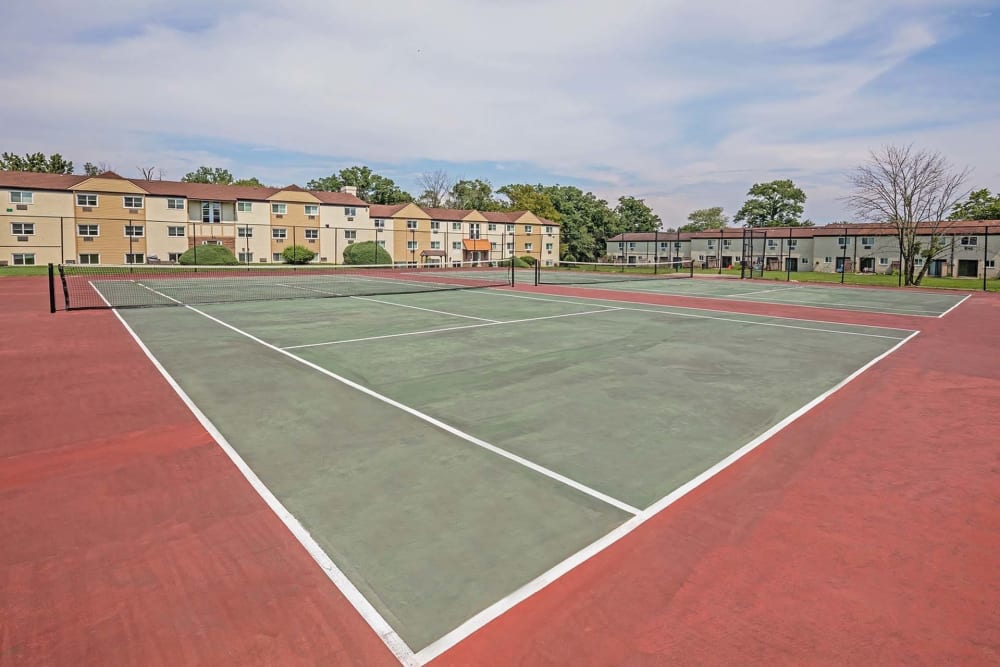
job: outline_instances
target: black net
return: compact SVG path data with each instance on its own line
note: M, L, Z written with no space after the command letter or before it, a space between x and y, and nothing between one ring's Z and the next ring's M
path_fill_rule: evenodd
M627 264L568 262L562 262L554 266L538 266L536 284L540 285L545 284L588 284L685 278L694 277L693 264L690 260L672 262Z
M507 286L512 284L512 267L498 262L465 262L448 265L320 265L226 266L140 265L110 266L60 265L57 270L66 309L121 308L292 299L367 296Z

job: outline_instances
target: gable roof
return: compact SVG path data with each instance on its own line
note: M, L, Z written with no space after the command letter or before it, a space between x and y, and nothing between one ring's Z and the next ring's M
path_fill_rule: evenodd
M0 188L22 188L38 190L67 190L74 185L88 178L87 176L54 174L35 172L5 171L0 170Z
M343 192L319 191L309 191L318 199L324 203L338 205L343 205L361 207L369 207L368 203L362 200L355 195Z
M370 218L388 218L392 217L400 211L410 205L410 203L405 203L403 204L390 205L372 204L369 207Z

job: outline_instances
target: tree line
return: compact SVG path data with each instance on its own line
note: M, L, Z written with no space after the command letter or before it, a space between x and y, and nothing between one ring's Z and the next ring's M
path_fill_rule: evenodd
M667 228L641 197L620 196L616 205L576 186L515 183L496 188L486 179L452 179L443 169L421 174L416 181L422 192L415 197L386 176L360 164L306 182L310 190L338 191L345 186L355 186L359 198L373 204L396 204L412 202L428 207L444 207L485 211L526 210L561 225L561 260L596 261L605 256L607 239L624 232L694 232L725 228L731 222L721 205L692 211L683 225ZM860 219L897 225L906 284L919 283L927 264L915 270L915 259L920 256L929 258L941 253L940 243L921 246L915 232L917 224L938 223L946 218L954 220L979 220L1000 219L1000 191L995 195L985 188L969 192L961 189L970 171L955 171L943 156L907 147L887 146L876 152L849 177L853 190L845 203ZM744 203L731 220L746 227L813 226L813 221L803 218L806 193L789 178L751 185ZM5 152L0 155L0 170L74 174L74 164L58 154L33 153L22 156ZM236 178L228 169L204 166L182 176L183 182L266 187L257 177ZM106 163L86 163L83 168L85 175L95 175L111 169ZM139 167L145 180L165 177L162 169Z

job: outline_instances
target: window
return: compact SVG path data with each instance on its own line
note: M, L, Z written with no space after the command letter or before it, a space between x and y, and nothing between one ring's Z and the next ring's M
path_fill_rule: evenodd
M847 241L846 237L838 237L837 242L838 244L841 248L845 248L847 245Z
M305 205L304 207L305 215L310 216L315 216L319 214L319 205Z
M86 207L96 207L98 204L98 196L95 194L76 194L76 202L77 206Z
M281 253L273 253L272 256L272 261L275 262L281 262L283 261L283 257Z
M665 251L669 249L669 243L667 242L660 242L659 244L660 250L661 250Z
M545 226L544 229L544 233L547 234L553 234L554 232L554 227L552 226Z
M123 206L127 209L139 209L143 208L143 197L139 195L125 195L123 198Z
M682 243L678 241L676 241L675 243L674 241L674 246L675 250L680 250L682 246Z
M241 226L237 228L238 238L253 238L253 228L248 226Z
M629 250L635 250L637 246L636 242L629 242L628 246L629 248Z
M78 257L78 264L100 264L99 254L93 253L89 253L87 254L80 254Z
M408 220L407 223L407 229L412 230L416 230L417 228L417 221L415 220Z
M619 250L623 250L624 248L624 242L618 242L618 248Z
M499 244L496 242L491 242L491 251L497 251L499 248Z
M184 226L168 226L168 237L182 237L186 236Z
M723 240L722 243L722 248L727 249L731 248L731 240Z
M546 243L545 246L545 250L550 253L553 251L554 244L552 243Z
M252 202L246 201L237 201L237 212L252 212Z
M441 249L441 242L439 241L431 241L430 245L431 249Z
M185 200L182 198L167 198L167 209L178 210L183 210L185 207Z
M524 247L526 252L530 252L533 251L533 243L525 243Z
M480 239L480 227L479 223L470 223L469 228L469 238L475 240Z
M344 215L349 217L353 217L357 215L356 211L356 207L345 207L344 210Z
M174 262L178 262L179 261L182 254L183 253L177 252L171 252L169 253L168 254L168 261Z
M221 223L221 202L202 202L202 223Z
M832 258L830 257L825 257L824 260L827 264L828 263L832 262Z
M797 247L797 240L795 239L790 239L787 241L788 249L791 250L795 250Z
M12 264L16 266L26 266L35 265L35 253L16 253L12 255Z
M995 268L995 260L986 260L985 265L986 268L991 269Z
M305 239L310 240L317 240L319 237L319 229L305 229Z
M124 228L124 234L126 237L135 238L144 237L144 226L140 225L126 225Z
M88 237L94 237L99 236L99 225L95 224L77 224L77 232L79 236Z
M513 252L514 248L514 243L512 242L507 242L506 247L507 245L507 251L509 252Z
M345 239L356 239L357 237L357 231L355 230L344 230L344 235Z
M253 261L253 252L238 252L238 260L242 263L249 263Z
M375 219L374 222L374 227L377 229L384 229L385 227L385 220L383 219Z
M507 224L505 227L506 232L509 233L513 233L514 231L514 225L512 224Z
M462 226L461 222L453 222L451 226L452 231L461 231L462 227Z
M287 238L287 228L272 228L272 239L283 240Z
M377 240L377 245L384 248L386 247L386 241L384 240Z
M533 232L533 226L531 225L525 225L524 228L524 233L527 234L532 234Z
M287 212L287 205L280 203L273 203L271 207L272 214L279 215L285 215Z
M418 242L416 241L407 241L407 249L411 251L417 250L418 246Z
M715 241L713 240L708 240L707 242L707 246L709 249L713 249L715 244Z
M885 257L881 257L880 259L879 257L879 264L883 266L885 266L889 264L889 258Z
M143 264L145 259L143 253L126 253L125 256L125 264Z
M874 244L874 237L862 237L861 242L864 249L872 249Z
M430 227L432 231L436 231L440 229L440 222L436 221L431 221L430 226Z
M966 237L961 237L960 241L960 245L965 246L978 246L978 237L974 236L964 236Z
M488 231L496 231L496 224L494 223L489 223L488 226Z
M33 192L25 191L11 191L9 197L11 203L20 204L33 204Z
M223 245L222 240L203 240L201 243L202 246L219 246Z
M452 249L455 250L461 250L462 248L462 243L459 241L453 241L452 244Z
M34 235L35 231L35 223L11 223L11 233L16 236L25 236Z
M777 240L773 239L768 239L767 242L767 247L769 248L773 248L777 247Z
M808 257L801 257L801 261L804 263L808 263L809 259Z
M925 258L917 256L919 257L914 258L914 264L918 266L923 264Z

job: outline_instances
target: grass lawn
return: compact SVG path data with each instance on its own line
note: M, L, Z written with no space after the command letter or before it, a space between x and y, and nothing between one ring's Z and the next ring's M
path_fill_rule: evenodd
M982 278L925 277L919 286L923 288L941 288L971 290L982 290ZM843 276L844 284L877 286L882 287L897 287L899 283L899 275L869 274L857 274L849 273ZM811 282L841 283L842 274L836 273L799 271L790 273L791 281ZM765 271L763 278L757 273L753 274L755 279L786 281L789 275L782 271ZM987 281L987 291L1000 291L1000 279L993 278ZM696 274L718 274L718 269L695 269ZM741 271L737 270L723 270L721 275L739 277Z
M47 265L36 265L34 266L12 266L0 267L0 278L8 276L40 276L47 275L48 270Z

